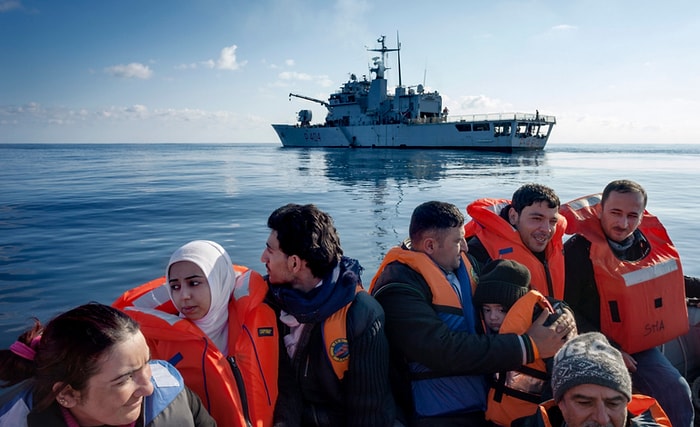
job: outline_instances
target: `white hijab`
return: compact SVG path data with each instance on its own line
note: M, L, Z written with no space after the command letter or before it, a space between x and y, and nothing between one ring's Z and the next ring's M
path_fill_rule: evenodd
M198 320L192 320L214 343L224 355L228 355L228 304L235 286L235 275L230 257L220 244L212 241L199 240L189 242L174 252L170 258L166 271L166 275L168 282L170 268L175 262L188 261L195 263L203 272L208 280L211 297L211 304L209 310L205 316ZM170 294L170 286L167 290Z

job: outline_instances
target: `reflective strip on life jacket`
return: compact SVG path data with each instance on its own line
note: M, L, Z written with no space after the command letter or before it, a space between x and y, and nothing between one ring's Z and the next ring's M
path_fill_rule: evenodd
M593 269L597 290L600 297L600 329L607 337L618 344L626 352L632 354L658 346L686 333L689 329L684 280L679 256L665 229L658 219L645 210L638 229L649 243L650 251L641 260L629 261L620 260L613 252L602 228L599 217L602 207L600 194L584 197L562 205L560 213L569 219L567 230L581 235L591 243L589 256Z
M622 274L624 280L627 287L633 286L647 281L656 279L667 274L678 270L678 264L675 259L667 259L669 260L662 261L657 264L634 271Z

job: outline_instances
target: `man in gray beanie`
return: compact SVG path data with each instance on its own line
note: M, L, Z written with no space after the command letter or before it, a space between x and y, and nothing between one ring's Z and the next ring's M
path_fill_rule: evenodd
M515 420L511 427L538 426L587 427L603 426L618 427L641 426L671 426L668 417L655 400L648 396L632 394L631 378L620 352L610 345L605 336L597 332L590 332L572 338L558 351L554 358L551 383L554 399L540 406L540 412L532 416Z
M620 352L609 344L605 336L599 333L586 333L574 338L562 347L559 352L555 355L552 376L553 397L556 402L560 402L568 390L580 385L589 384L605 387L622 394L626 401L631 401L631 379Z

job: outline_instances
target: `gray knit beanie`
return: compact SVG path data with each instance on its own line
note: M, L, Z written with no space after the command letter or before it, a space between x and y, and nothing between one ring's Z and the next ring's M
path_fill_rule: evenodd
M506 259L497 259L486 264L480 273L478 284L473 297L473 301L475 305L490 304L502 304L507 311L521 297L525 295L529 290L530 280L531 276L529 270L523 265L515 261Z
M620 352L609 344L605 336L598 332L589 332L573 338L564 344L554 357L551 381L553 395L555 402L559 402L567 390L582 384L593 384L603 386L618 391L627 397L629 402L632 393L631 378Z

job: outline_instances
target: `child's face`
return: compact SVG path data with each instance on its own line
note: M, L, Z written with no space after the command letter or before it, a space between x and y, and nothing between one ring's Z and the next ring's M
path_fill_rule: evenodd
M502 324L506 314L505 308L500 304L482 304L482 313L484 320L486 326L491 332L498 333L501 325Z

